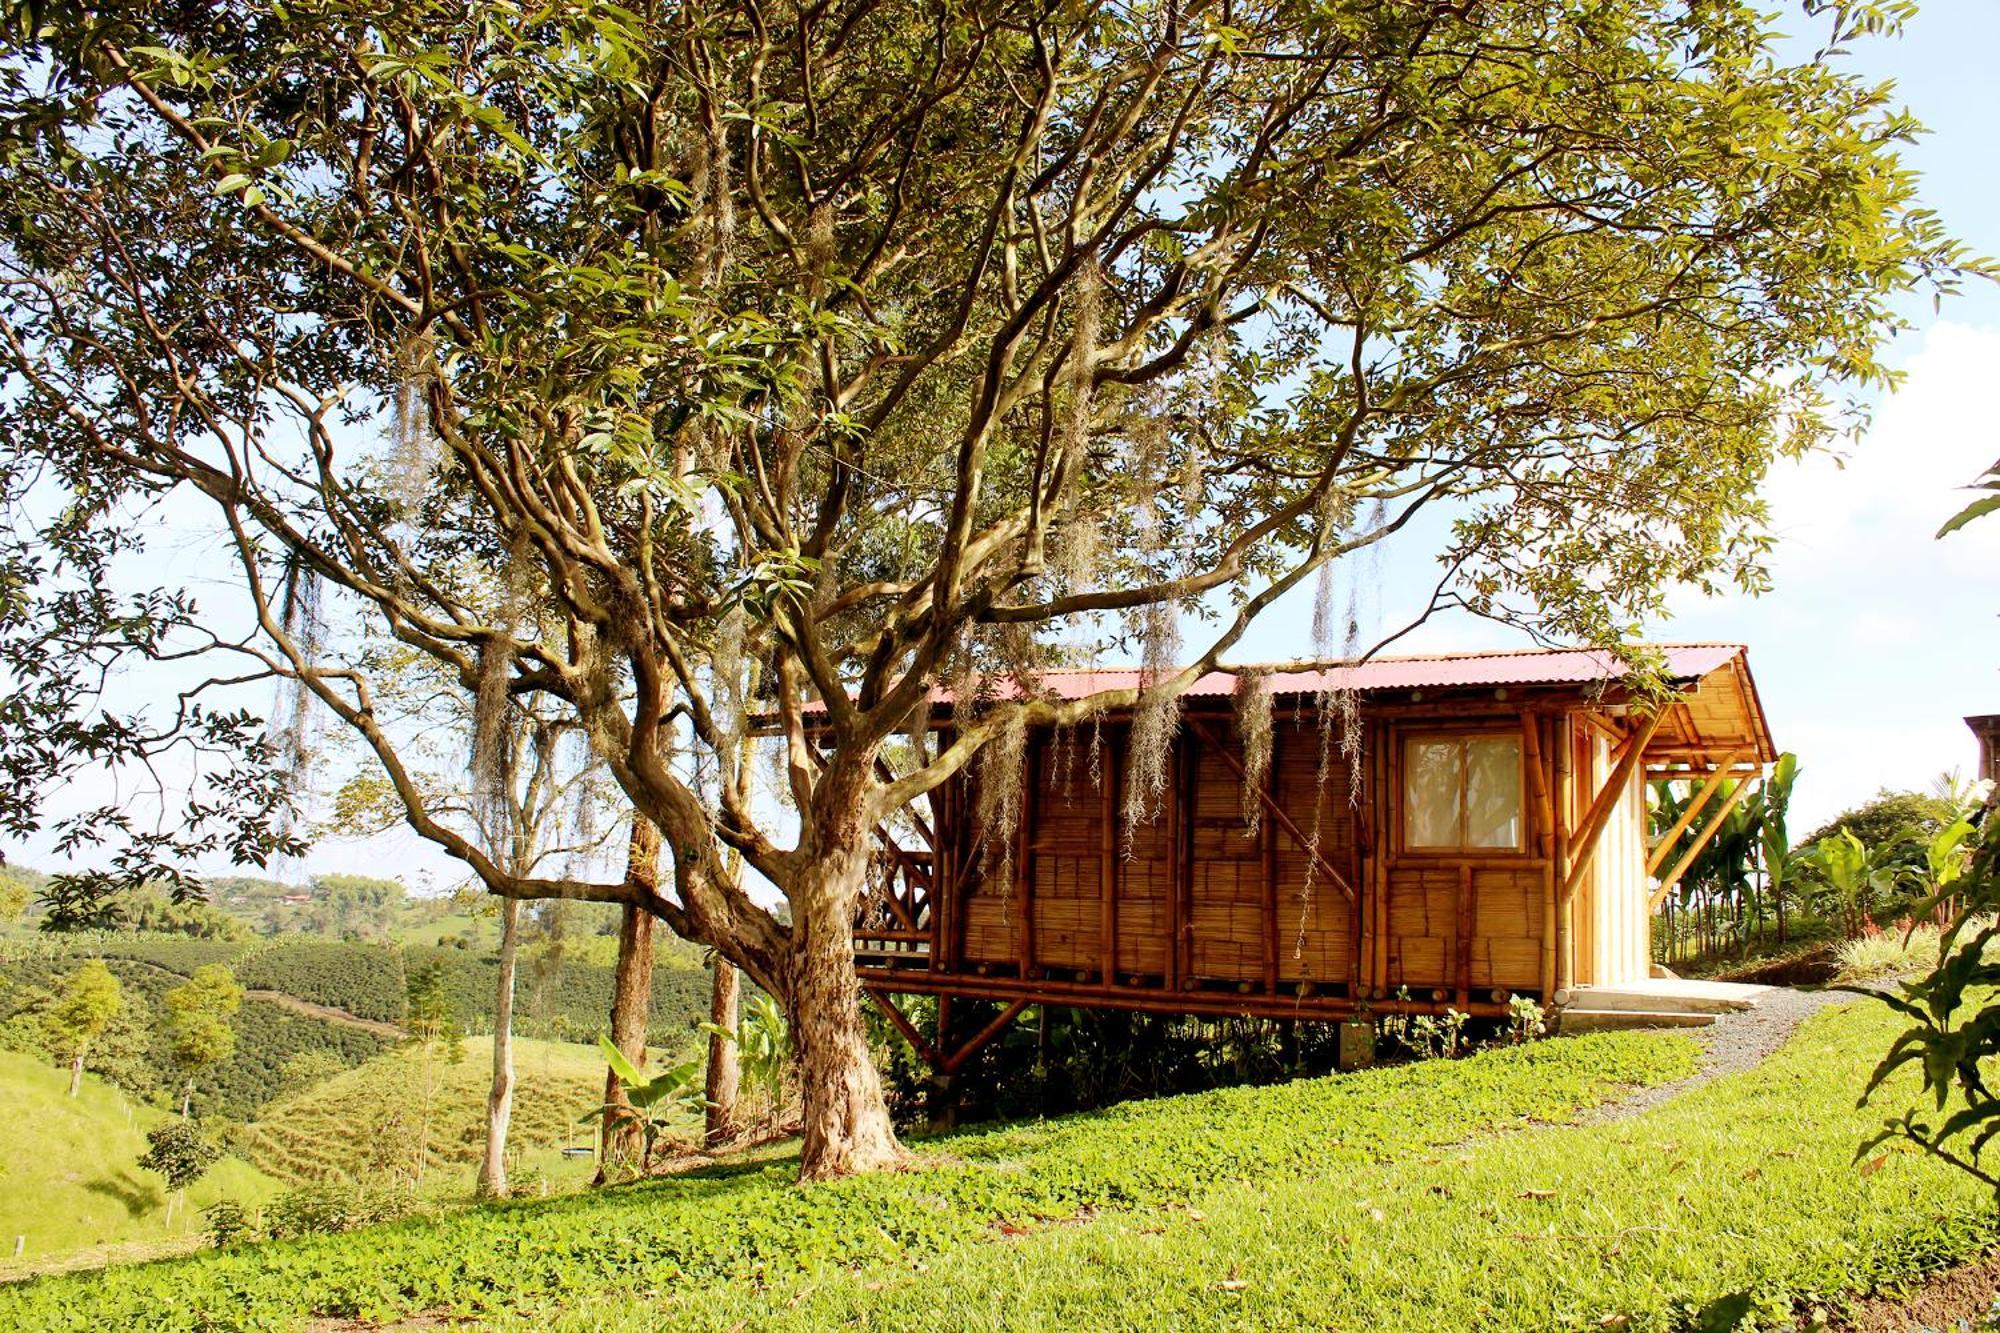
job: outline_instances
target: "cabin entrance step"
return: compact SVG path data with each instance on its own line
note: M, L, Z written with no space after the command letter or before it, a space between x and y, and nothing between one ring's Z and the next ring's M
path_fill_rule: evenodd
M1746 1011L1755 1007L1770 991L1769 987L1743 984L1679 979L1641 980L1616 986L1581 986L1558 998L1563 1008L1599 1011L1618 1010L1712 1014Z
M1701 1027L1713 1024L1718 1016L1714 1013L1679 1011L1651 1011L1635 1009L1592 1009L1570 1008L1560 1012L1556 1021L1556 1031L1564 1036L1587 1032L1669 1027Z

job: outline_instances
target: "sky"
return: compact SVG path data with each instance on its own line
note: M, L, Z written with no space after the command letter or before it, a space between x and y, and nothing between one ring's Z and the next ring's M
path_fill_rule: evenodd
M1936 310L1926 296L1905 311L1914 327L1895 342L1889 360L1907 376L1901 390L1880 403L1869 431L1841 457L1778 465L1766 488L1778 544L1771 565L1774 589L1760 598L1676 596L1672 618L1647 628L1654 640L1743 642L1778 744L1801 757L1790 826L1800 832L1886 788L1924 788L1946 770L1970 771L1976 753L1964 715L2000 712L2000 518L1936 542L1935 529L1970 498L1961 489L2000 455L2000 285L1977 283ZM1869 79L1896 81L1898 97L1930 131L1905 156L1923 174L1922 198L1975 253L2000 256L1999 80L1991 75L1991 52L2000 49L2000 5L1991 0L1927 0L1900 40L1860 43L1847 62ZM406 833L363 840L323 839L303 863L279 868L287 879L328 871L400 875L415 888L445 889L463 879L455 865ZM1399 624L1425 602L1438 572L1420 529L1357 567L1365 629ZM1286 659L1310 655L1311 597L1303 592L1277 605L1249 634L1235 660ZM1406 652L1522 646L1520 635L1462 614L1437 617L1392 650ZM205 582L217 549L194 540L167 555L192 583ZM46 847L0 845L7 858L57 869Z

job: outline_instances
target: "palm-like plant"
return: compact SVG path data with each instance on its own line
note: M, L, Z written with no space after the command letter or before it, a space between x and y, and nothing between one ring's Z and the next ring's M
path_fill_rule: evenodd
M706 1108L701 1061L689 1060L649 1077L636 1068L609 1038L600 1036L598 1045L626 1093L626 1103L607 1102L579 1119L579 1123L601 1123L606 1129L621 1125L637 1125L645 1140L643 1164L652 1160L658 1140L676 1122L684 1123L690 1116L699 1117Z

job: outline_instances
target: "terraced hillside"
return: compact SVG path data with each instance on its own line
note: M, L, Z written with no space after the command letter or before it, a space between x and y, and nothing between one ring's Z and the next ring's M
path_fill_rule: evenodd
M453 1065L424 1055L418 1047L401 1048L312 1087L269 1104L241 1134L240 1147L247 1157L275 1177L298 1182L350 1179L364 1174L414 1177L420 1154L426 1171L476 1164L483 1143L484 1108L491 1066L490 1038L474 1038L464 1041L462 1057ZM592 1136L577 1120L601 1100L604 1075L603 1059L587 1046L517 1039L512 1144L527 1161L545 1158L566 1144L588 1145Z

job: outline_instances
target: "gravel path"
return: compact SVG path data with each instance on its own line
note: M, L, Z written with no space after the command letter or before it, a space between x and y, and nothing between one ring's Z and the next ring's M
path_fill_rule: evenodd
M1693 1076L1671 1083L1639 1090L1626 1097L1599 1106L1579 1119L1582 1124L1606 1123L1635 1116L1718 1077L1752 1068L1774 1053L1806 1018L1827 1005L1858 1000L1851 992L1827 990L1803 990L1775 987L1750 1010L1720 1015L1712 1026L1687 1030L1702 1044L1699 1069Z

